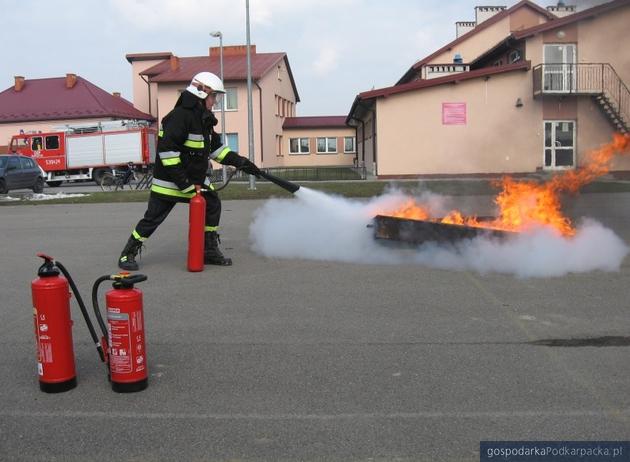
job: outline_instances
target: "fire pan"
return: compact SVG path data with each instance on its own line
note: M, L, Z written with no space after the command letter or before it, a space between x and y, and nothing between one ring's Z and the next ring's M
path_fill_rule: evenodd
M460 240L473 238L479 236L488 236L500 238L505 238L515 234L514 232L462 225L438 223L433 221L416 220L389 216L377 215L373 219L374 238L378 240L396 241L411 244L418 245L427 242L454 243Z

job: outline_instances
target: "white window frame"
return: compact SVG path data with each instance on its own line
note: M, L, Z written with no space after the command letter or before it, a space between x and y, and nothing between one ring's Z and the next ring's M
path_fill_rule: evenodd
M288 147L288 151L290 155L309 155L311 151L310 150L310 138L306 137L291 137L293 138L289 138L288 142L289 146ZM291 147L291 141L294 140L298 140L298 150L297 152L292 150ZM302 151L302 141L303 141L306 140L307 146L307 151L305 152Z
M352 154L356 153L356 137L352 136L345 136L344 139L344 153L352 153ZM352 150L348 151L347 149L346 151L346 139L348 139L348 138L352 139Z
M338 142L337 137L317 137L316 140L316 150L317 154L334 154L338 153ZM321 139L325 139L326 145L326 150L324 151L320 151L319 146L319 140ZM331 151L329 141L331 140L335 140L335 149Z
M543 87L545 93L565 94L575 92L576 88L576 79L575 66L577 62L577 45L574 43L547 43L543 45ZM562 47L562 62L558 63L547 63L547 49L552 47ZM547 76L551 77L551 83L557 85L557 88L546 88ZM554 79L553 76L561 76L560 79Z
M542 162L543 170L568 170L575 169L577 149L576 145L577 135L577 120L543 120L543 157ZM562 123L573 123L573 131L572 144L571 148L565 147L557 147L556 134L556 125ZM556 151L561 150L568 150L573 149L572 161L572 165L568 166L556 166ZM552 129L551 138L551 146L545 146L547 124L551 124ZM547 148L551 150L551 165L547 167L545 160Z
M228 108L226 104L224 111L227 112L234 112L238 111L238 87L225 87L226 93L220 96L215 103L212 109L215 112L221 112L221 105L227 103L228 97L227 99L228 93L233 93L236 104L234 108Z

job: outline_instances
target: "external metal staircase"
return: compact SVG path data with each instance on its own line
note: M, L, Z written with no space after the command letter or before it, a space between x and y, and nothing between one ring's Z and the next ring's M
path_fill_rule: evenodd
M619 76L613 67L607 63L585 63L573 64L559 63L557 64L542 64L535 66L533 70L534 90L534 97L542 95L585 95L593 97L609 120L620 133L630 133L630 92L627 86Z

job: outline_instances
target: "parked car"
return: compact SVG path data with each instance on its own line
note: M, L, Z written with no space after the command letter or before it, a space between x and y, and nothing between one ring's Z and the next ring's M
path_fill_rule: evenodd
M11 190L26 188L31 189L37 193L41 193L44 188L44 175L41 169L32 158L15 154L10 154L6 155L0 155L0 194L5 194Z

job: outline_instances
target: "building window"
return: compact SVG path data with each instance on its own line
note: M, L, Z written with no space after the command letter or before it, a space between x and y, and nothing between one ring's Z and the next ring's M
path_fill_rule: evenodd
M509 63L513 63L517 62L521 60L521 54L520 50L514 50L509 53L508 60Z
M227 133L226 135L227 141L226 143L232 151L238 152L239 150L239 146L238 133Z
M310 142L309 138L290 138L289 143L289 154L310 154Z
M321 137L317 137L317 153L337 153L337 137L326 137L328 138Z
M355 143L355 137L344 137L344 153L354 153L356 152Z
M544 151L544 169L569 169L574 167L575 163L575 152L576 126L575 121L544 121L545 132Z
M59 149L59 137L57 136L47 136L45 137L46 149L51 150Z
M576 44L543 44L543 57L544 61L543 70L543 87L546 92L567 93L575 91L576 85L576 71L575 66L577 55Z
M222 102L225 101L225 111L234 111L238 110L238 106L237 89L236 87L225 87L226 93L219 96L215 102L215 104L213 107L213 111L220 111Z

